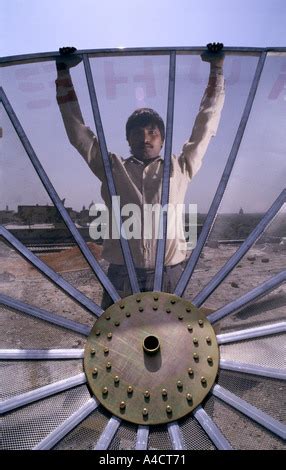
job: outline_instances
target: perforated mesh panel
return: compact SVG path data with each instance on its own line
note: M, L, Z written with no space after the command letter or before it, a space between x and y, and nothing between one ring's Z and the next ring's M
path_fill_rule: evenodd
M150 429L149 436L148 449L152 450L165 450L172 449L172 445L169 436L168 431L166 426L151 426Z
M282 450L285 446L282 440L271 433L261 426L231 407L215 397L211 396L207 401L205 405L205 410L214 421L218 427L223 433L233 448L238 450L263 450L261 449L273 450L277 449Z
M54 450L89 450L93 450L110 417L103 411L102 407L99 407L88 417L84 420L72 431L54 447Z
M134 450L135 448L136 441L137 435L137 426L135 425L130 424L126 422L122 421L109 447L110 450Z
M193 450L214 450L215 447L203 429L200 425L195 419L192 415L190 415L178 422L184 441L186 449Z
M43 320L32 318L31 316L0 306L0 328L3 333L0 340L0 347L6 349L24 349L75 348L83 349L86 341L85 336L58 326L53 325Z
M1 389L3 394L2 399L4 399L32 390L78 374L83 372L82 360L49 361L9 361L1 363L1 381L2 385Z
M234 393L252 405L267 413L277 420L286 423L286 386L284 381L250 375L227 371L221 371L219 377L218 383L222 386Z
M278 334L238 342L229 344L221 345L220 348L221 359L230 360L267 367L282 369L285 369L286 359L285 341L286 335L284 334Z
M4 415L1 425L3 432L3 449L31 449L75 412L89 400L90 395L86 386L82 385L37 402Z

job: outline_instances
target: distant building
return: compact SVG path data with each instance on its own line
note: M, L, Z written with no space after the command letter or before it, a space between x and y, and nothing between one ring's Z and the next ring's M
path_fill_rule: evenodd
M240 207L239 214L239 215L243 215L244 213L243 209L241 208Z

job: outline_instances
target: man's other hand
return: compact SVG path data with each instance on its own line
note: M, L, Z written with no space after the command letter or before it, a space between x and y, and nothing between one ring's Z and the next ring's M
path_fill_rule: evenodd
M59 49L60 56L56 58L56 62L57 70L67 70L78 65L82 60L82 57L78 55L74 55L74 53L78 50L74 47L63 47Z
M222 49L223 49L223 44L221 43L211 43L207 44L207 51L203 52L201 55L201 59L206 62L210 62L211 66L222 67L223 65L225 55Z

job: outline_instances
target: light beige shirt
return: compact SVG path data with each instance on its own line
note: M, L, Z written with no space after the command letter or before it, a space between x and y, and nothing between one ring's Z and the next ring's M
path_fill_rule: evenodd
M150 269L154 268L158 233L158 227L155 223L156 216L154 212L152 218L152 224L150 228L150 211L148 218L144 210L145 204L160 204L163 172L163 158L159 157L147 165L132 156L126 160L110 152L110 157L116 189L120 199L121 207L126 204L136 204L141 210L141 235L139 239L131 238L129 242L134 261L136 267ZM177 159L173 154L171 160L171 168L169 202L174 208L179 204L183 204L188 184L200 167L211 138L216 134L224 101L224 80L221 68L213 67L210 73L208 84L201 102L198 114L196 118L190 139L184 144L181 154ZM57 82L57 98L68 137L71 143L83 157L93 172L102 182L101 192L102 197L111 214L110 202L104 169L97 139L93 132L84 123L76 95L68 71L59 71ZM183 230L183 216L172 210L168 212L168 237L166 241L165 265L174 265L183 261L186 256L186 243ZM115 264L124 264L119 241L111 238L104 240L103 257L108 261Z

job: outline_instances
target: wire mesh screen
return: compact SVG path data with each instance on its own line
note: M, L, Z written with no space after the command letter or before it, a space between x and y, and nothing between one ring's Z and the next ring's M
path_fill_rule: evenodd
M278 335L273 335L239 342L230 344L222 345L220 347L221 358L227 360L231 360L255 365L275 368L280 369L285 369L286 360L285 341L285 334L276 334Z
M200 425L193 416L190 415L185 418L179 421L180 428L184 441L186 449L193 450L214 450L215 447L205 432Z
M261 450L265 449L270 450L281 450L285 448L283 441L258 424L215 397L211 396L207 401L205 405L205 410L213 420L220 430L224 435L234 449L238 450Z
M108 421L110 417L104 411L103 413L102 407L99 407L84 420L73 430L53 448L56 450L92 450L95 446Z
M252 405L267 413L277 420L286 423L286 387L284 381L275 379L267 378L227 371L220 371L218 383L222 386L234 393Z
M122 421L112 441L110 446L109 447L110 450L134 450L135 448L137 433L137 426L126 422Z
M82 406L90 399L90 395L86 386L82 386L71 389L56 395L37 402L3 416L1 425L3 434L2 444L2 449L31 449L62 423Z
M1 363L1 379L3 395L2 400L32 390L73 376L83 372L82 360L66 360L64 361L7 361Z
M166 426L152 426L151 428L150 426L149 440L148 449L153 450L165 450L172 449L172 446Z

